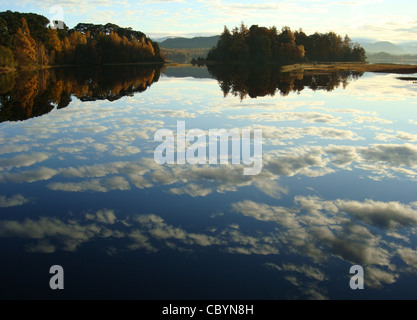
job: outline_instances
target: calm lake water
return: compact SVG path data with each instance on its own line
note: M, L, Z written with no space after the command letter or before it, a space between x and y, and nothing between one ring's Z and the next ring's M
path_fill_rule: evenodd
M417 299L417 85L415 81L398 79L399 75L370 73L318 74L281 74L272 69L219 69L134 67L130 66L86 70L61 69L16 75L0 75L0 298L153 299ZM156 164L153 151L162 143L154 140L156 130L164 128L177 132L177 121L184 121L186 129L263 129L263 171L258 175L243 175L244 165L222 164ZM60 264L64 270L65 290L51 290L49 267ZM355 264L364 268L364 290L351 290L349 269Z

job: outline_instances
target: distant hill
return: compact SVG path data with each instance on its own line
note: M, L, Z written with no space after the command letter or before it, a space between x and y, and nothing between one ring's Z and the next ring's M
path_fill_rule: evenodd
M206 57L210 49L208 48L186 49L173 49L161 48L161 49L164 53L167 61L170 62L174 62L183 64L184 63L189 63L191 62L193 58L198 59L200 57Z
M155 41L159 43L164 41L168 39L176 38L178 37L170 36L164 36L166 37L156 38L153 37L152 40Z
M401 46L403 48L407 51L407 53L413 54L417 54L417 42L405 42L407 43L402 43Z
M186 38L180 37L167 39L159 43L160 46L167 49L192 49L211 48L214 46L216 46L220 36L212 36L210 37L202 37Z
M367 53L378 53L383 52L391 54L397 54L395 55L401 54L405 54L406 52L403 48L390 42L386 41L380 41L382 42L368 43L363 43L361 44L364 49L365 49Z
M408 64L417 65L417 54L413 55L412 54L400 55L394 55L382 52L378 53L367 53L367 57L369 62L372 63L391 63L404 64Z

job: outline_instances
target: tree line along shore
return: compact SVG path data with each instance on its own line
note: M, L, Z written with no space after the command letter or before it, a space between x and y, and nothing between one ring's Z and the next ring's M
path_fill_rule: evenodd
M129 28L123 28L109 23L105 25L86 23L81 23L70 30L63 22L61 28L51 27L47 18L36 13L0 12L0 69L7 70L25 69L27 70L45 68L52 66L73 65L92 65L138 63L163 63L165 60L161 53L158 43L153 41L143 33Z
M35 70L60 66L118 65L135 64L166 64L164 53L157 42L153 41L143 33L129 28L123 28L111 23L105 25L86 23L80 23L70 30L63 22L61 28L50 27L47 17L33 13L6 12L0 12L0 73L18 70ZM280 32L276 27L267 28L254 25L248 28L242 23L240 28L234 28L231 32L226 26L216 46L211 49L205 58L193 59L192 64L243 64L268 63L281 65L284 72L295 71L341 71L346 70L361 71L409 73L417 73L417 66L389 64L367 64L365 51L359 44L353 43L347 35L343 38L333 32L325 33L316 33L308 36L301 30L293 32L289 27L283 27Z

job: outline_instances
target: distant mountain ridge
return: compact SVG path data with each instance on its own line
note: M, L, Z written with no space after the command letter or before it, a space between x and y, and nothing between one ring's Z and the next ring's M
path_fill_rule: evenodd
M408 53L401 47L390 42L386 41L379 41L381 42L369 43L363 43L361 44L364 49L365 49L367 53L378 53L383 52L391 54L404 54Z
M199 36L191 38L181 37L171 37L158 38L158 42L161 48L168 49L177 49L177 51L170 52L166 51L167 58L176 62L183 63L187 63L193 57L202 56L206 56L208 50L203 52L186 51L178 53L178 49L208 49L216 46L220 36ZM406 55L413 55L417 54L417 42L412 41L404 43L397 44L387 41L380 41L374 42L370 39L355 39L366 51L371 60L377 59L385 62L394 61L398 57ZM377 55L385 52L385 56ZM176 55L183 55L183 57L176 57Z
M192 49L211 48L217 45L220 36L212 36L208 37L202 36L197 37L190 38L180 37L166 37L161 39L160 38L158 42L161 47L168 49ZM372 42L359 41L360 45L369 53L378 53L383 52L397 55L411 53L416 53L417 47L417 42L409 43L402 45L396 45L391 42L387 41L381 41L370 43Z
M205 37L183 38L185 37L170 38L158 43L160 46L167 49L192 49L211 48L216 45L220 37L218 34L217 36Z

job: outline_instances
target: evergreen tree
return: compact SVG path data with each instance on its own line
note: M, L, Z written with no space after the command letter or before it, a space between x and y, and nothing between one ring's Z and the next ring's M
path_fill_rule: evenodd
M225 27L216 46L209 51L206 60L227 63L232 61L265 63L274 62L281 64L295 63L309 60L318 61L334 62L341 61L353 61L366 62L366 57L364 49L358 44L352 44L351 40L346 36L345 39L333 32L329 32L325 34L316 33L308 37L301 29L293 33L289 27L283 27L279 34L276 27L268 28L253 25L248 30L242 22L240 29L236 27L231 32Z
M13 52L9 49L1 45L0 46L0 68L3 67L13 68L15 65L14 57L13 56Z

